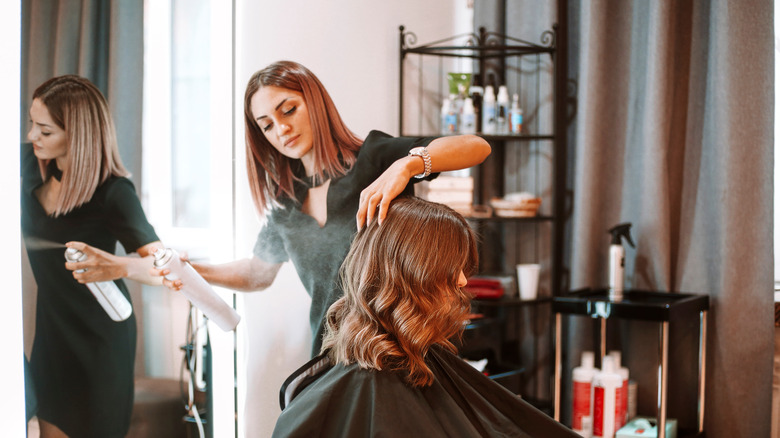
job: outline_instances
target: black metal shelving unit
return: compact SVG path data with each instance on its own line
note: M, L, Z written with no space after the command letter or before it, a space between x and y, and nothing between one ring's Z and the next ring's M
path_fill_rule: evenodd
M697 406L697 425L695 429L689 430L681 428L677 436L687 438L704 437L704 396L705 396L707 317L709 309L709 295L674 293L661 291L629 290L623 292L623 297L620 301L610 299L607 289L583 289L552 298L552 306L555 317L555 365L553 415L557 421L560 416L560 410L562 371L562 319L563 315L589 317L600 321L599 345L599 357L603 358L606 353L606 320L612 318L651 321L659 323L659 367L657 416L658 420L658 438L666 438L666 426L668 390L667 386L669 357L670 322L678 320L699 320L699 350Z
M536 43L479 28L478 33L462 34L419 45L416 34L399 26L399 134L407 136L437 136L440 131L424 126L423 119L438 116L442 99L448 96L443 84L447 71L444 66L447 60L470 62L473 74L484 85L488 85L492 76L496 85L509 84L516 90L526 89L524 110L536 121L536 125L524 124L523 134L477 134L489 142L494 151L486 161L472 170L474 181L474 205L486 205L491 198L504 196L507 177L511 171L504 168L507 155L523 153L536 158L529 166L534 166L534 185L548 188L542 199L543 210L536 216L515 218L493 216L468 218L480 236L480 273L490 273L515 277L515 265L521 263L542 263L545 270L540 281L541 299L526 301L507 297L500 300L474 300L473 305L475 312L486 314L486 323L472 322L464 336L464 349L472 351L487 349L497 362L519 364L514 371L537 373L552 373L552 342L546 342L552 335L551 298L559 294L563 282L562 247L566 163L565 150L565 108L566 90L565 53L558 24L543 32ZM535 333L515 333L521 313L549 319L538 324L547 327L543 343L534 347L545 351L526 364L521 358L520 343ZM536 261L519 260L523 253L517 248L520 234L531 228ZM414 56L420 56L419 74L412 90L405 79L408 59ZM424 58L438 64L438 71L431 75L439 81L432 90L425 88ZM550 411L551 402L546 400L547 395L522 394L524 398L537 400L539 405ZM406 111L418 114L416 126L405 126ZM539 168L541 157L548 159L549 172ZM548 380L536 385L546 387L542 392L553 392ZM558 15L565 18L565 7Z

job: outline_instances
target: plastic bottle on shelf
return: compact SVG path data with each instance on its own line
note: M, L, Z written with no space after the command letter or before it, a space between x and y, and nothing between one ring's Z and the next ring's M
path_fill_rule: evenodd
M511 109L510 110L510 133L516 135L521 134L522 130L523 118L523 112L519 105L519 97L516 92L513 96Z
M461 134L472 134L476 133L476 117L472 99L468 97L464 100L463 110L462 108L461 118L459 126Z
M450 102L449 98L444 98L442 102L441 110L440 115L440 134L445 135L449 134L448 127L448 120L450 109Z
M450 98L445 98L443 101L441 111L441 135L447 135L458 133L458 115L456 108L455 95L450 95Z
M615 417L617 398L617 388L621 385L622 381L621 376L615 371L613 358L608 355L602 359L602 368L594 375L593 384L593 400L592 404L593 430L592 436L595 438L614 438L616 431L616 424Z
M456 95L454 100L455 104L455 110L459 117L462 113L463 107L465 103L465 99L468 97L466 93L466 85L462 84L458 84L458 94Z
M475 118L475 128L477 132L481 132L480 122L481 118L482 110L481 111L482 105L484 90L480 83L478 79L479 75L475 76L473 84L470 86L469 90L471 94L472 103L474 108Z
M580 366L576 367L572 370L573 393L572 424L572 429L582 436L591 432L590 427L590 422L582 420L591 415L591 407L592 385L593 377L598 370L594 367L594 352L590 351L583 351Z
M496 132L503 135L509 133L509 120L510 104L508 91L506 85L501 85L498 90L497 103Z
M617 391L616 414L616 429L619 429L628 422L628 398L629 370L625 367L621 366L621 352L617 350L613 350L609 352L609 356L613 358L615 369L620 376L622 381L620 386Z
M482 103L482 133L487 134L496 134L496 99L493 88L490 84L485 87L485 92Z

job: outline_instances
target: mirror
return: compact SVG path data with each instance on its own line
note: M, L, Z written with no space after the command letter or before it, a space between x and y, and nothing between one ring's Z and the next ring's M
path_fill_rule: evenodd
M145 118L145 127L169 124L168 128L144 136L145 151L141 171L135 173L134 180L142 176L145 208L160 238L169 246L184 250L188 240L186 230L201 227L208 230L196 246L197 256L220 262L249 256L261 224L252 204L245 172L242 107L245 82L253 72L279 59L297 60L311 69L327 87L347 125L362 138L373 128L398 135L398 26L402 24L424 42L471 31L474 16L468 0L423 2L408 0L393 2L371 2L348 0L337 2L307 2L305 9L297 2L260 3L244 0L234 2L235 11L224 7L224 2L202 0L209 12L196 30L226 22L236 27L210 35L210 48L188 52L188 56L210 57L209 62L196 62L196 67L207 69L210 76L208 102L192 106L209 114L211 126L207 151L210 157L208 170L189 170L200 175L209 173L209 207L197 210L209 214L209 222L176 225L171 212L175 196L161 200L154 196L162 192L172 193L174 171L189 168L171 152L160 152L172 145L173 116ZM224 372L214 367L214 419L215 435L240 436L269 436L279 412L278 391L283 379L309 358L308 298L291 266L285 266L274 284L266 293L236 294L237 306L244 317L235 338L211 331L214 347L213 358L229 358ZM158 302L169 294L146 290L134 296L136 304L142 303L144 340L166 336L163 354L145 354L144 369L171 378L178 378L177 350L184 340L169 328L164 331L166 306ZM169 19L180 1L146 3L146 21L147 26ZM169 94L158 92L153 82L146 81L144 97L156 107L169 107ZM175 60L172 53L165 54L159 35L147 42L145 56L156 53L163 61ZM147 72L147 78L171 77L172 63ZM202 200L205 194L196 192L190 198ZM175 322L177 330L184 330L184 322ZM163 191L155 178L165 179ZM203 20L204 15L194 15L192 20ZM234 294L222 291L229 300ZM24 104L30 97L20 96ZM169 303L179 309L181 303ZM147 57L146 67L153 65ZM180 126L188 127L186 119Z

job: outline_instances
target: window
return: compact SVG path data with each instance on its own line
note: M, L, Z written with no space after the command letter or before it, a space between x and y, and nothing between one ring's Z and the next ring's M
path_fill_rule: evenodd
M233 131L233 3L220 0L146 0L145 5L144 93L143 126L143 187L142 200L147 216L165 245L188 253L190 259L218 263L234 260ZM207 415L214 436L236 436L235 335L217 329L208 331L211 348L211 386L209 390L214 410ZM180 310L181 300L174 302L169 294L145 290L144 339L147 351L166 357L174 351L181 355L179 348L186 340L186 324L172 324L170 316ZM178 378L180 362L160 364L147 362L147 373ZM234 303L234 297L231 292L215 288L227 302Z

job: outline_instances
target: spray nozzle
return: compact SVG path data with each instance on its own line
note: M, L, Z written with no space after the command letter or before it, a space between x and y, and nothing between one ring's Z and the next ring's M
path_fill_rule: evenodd
M615 244L620 245L622 242L620 237L624 237L632 247L636 247L635 246L631 238L630 231L631 223L623 223L615 226L608 231L612 236L611 244Z

